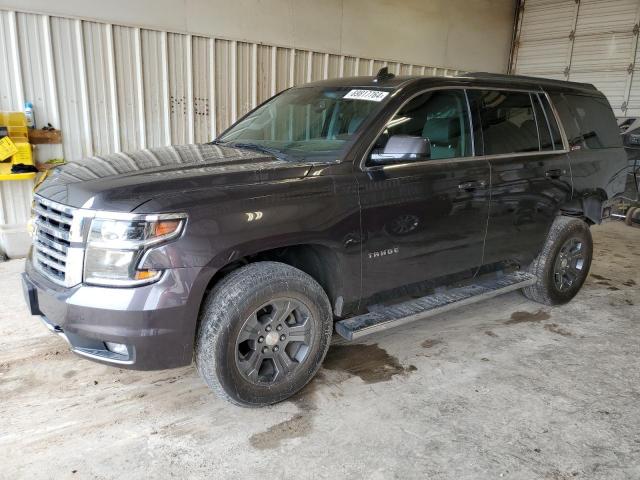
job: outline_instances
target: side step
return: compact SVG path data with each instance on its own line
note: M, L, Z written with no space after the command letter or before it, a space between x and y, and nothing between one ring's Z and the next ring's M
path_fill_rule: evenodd
M396 304L391 306L380 307L368 313L336 322L335 327L338 334L347 340L354 340L364 336L438 314L529 286L536 282L536 278L531 274L520 271L516 271L497 278L483 280L471 285L451 289L447 291Z

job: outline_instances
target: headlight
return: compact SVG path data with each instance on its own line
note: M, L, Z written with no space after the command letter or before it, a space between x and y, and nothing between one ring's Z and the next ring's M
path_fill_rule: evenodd
M88 238L84 267L84 282L90 284L116 286L133 286L153 282L160 277L163 271L149 270L138 270L137 266L143 254L149 247L162 243L179 236L182 231L186 216L182 214L161 214L157 215L143 215L130 220L96 217L92 221Z

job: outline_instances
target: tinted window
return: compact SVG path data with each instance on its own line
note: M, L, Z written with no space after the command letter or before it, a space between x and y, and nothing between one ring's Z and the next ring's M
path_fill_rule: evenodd
M395 135L409 135L428 139L431 147L431 159L441 159L468 156L472 154L466 99L463 90L441 91L428 92L420 95L406 103L388 123L375 148L379 151L383 149L389 137Z
M564 149L564 147L562 139L558 125L556 116L554 114L553 110L549 104L548 98L544 95L540 94L537 94L538 99L543 108L543 112L545 116L545 120L548 124L548 126L551 132L551 138L555 149L560 150Z
M545 151L550 151L555 149L555 147L551 134L549 122L543 109L541 101L538 95L534 93L530 95L534 108L535 118L538 128L538 132L540 143L540 150Z
M342 156L352 143L370 117L374 117L383 107L391 96L389 91L377 90L373 92L380 96L376 99L366 98L358 94L362 89L323 87L301 87L288 90L270 100L242 119L221 136L218 141L232 146L238 144L251 145L272 150L286 159L310 161L334 161Z
M485 155L489 155L539 151L540 146L535 114L529 93L491 90L479 91L479 105Z
M570 94L565 94L564 96L577 121L579 128L579 132L588 148L595 149L621 146L620 134L615 117L607 100L603 97L596 97Z
M578 145L582 145L583 143L582 137L580 133L580 129L563 94L553 93L549 95L561 121L570 146Z

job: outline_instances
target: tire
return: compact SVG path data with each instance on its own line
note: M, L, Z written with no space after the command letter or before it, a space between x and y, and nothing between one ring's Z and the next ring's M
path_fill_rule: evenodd
M333 318L330 303L323 289L312 277L293 267L278 262L257 262L242 267L230 273L217 284L205 299L200 315L200 324L197 335L195 356L197 371L216 395L236 405L246 407L260 407L283 401L303 388L317 372L329 348L333 327Z
M587 278L593 254L593 243L589 227L582 219L561 216L556 218L549 231L546 242L538 256L529 267L528 271L537 277L537 282L531 286L525 287L522 291L527 298L546 305L559 305L569 302L578 292Z

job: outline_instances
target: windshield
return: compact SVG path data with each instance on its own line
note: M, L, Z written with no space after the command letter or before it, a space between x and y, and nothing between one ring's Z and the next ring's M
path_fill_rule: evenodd
M340 159L367 118L372 116L379 111L390 96L388 90L370 90L354 88L302 87L291 89L272 99L239 122L217 140L217 143L268 152L280 158L296 161L335 161Z

